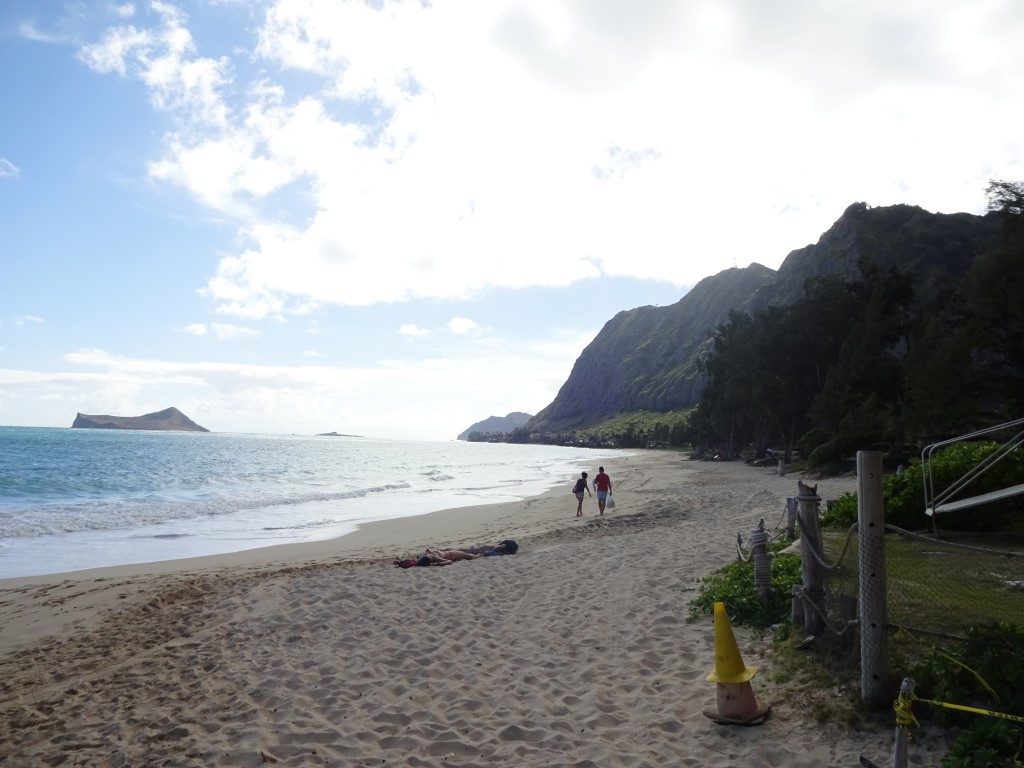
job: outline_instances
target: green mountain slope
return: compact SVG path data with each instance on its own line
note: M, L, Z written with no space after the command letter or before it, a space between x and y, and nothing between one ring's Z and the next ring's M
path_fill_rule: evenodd
M591 427L617 414L640 410L661 412L692 407L697 403L705 381L699 362L707 354L712 333L733 309L750 313L770 305L788 305L803 295L805 280L817 277L855 279L862 259L884 267L896 267L913 275L917 292L922 296L932 295L944 281L962 278L977 257L998 235L999 225L994 216L932 214L916 206L903 205L875 208L859 203L850 206L817 243L791 252L777 272L756 263L742 269L729 269L700 281L679 302L667 307L644 306L616 314L582 353L555 399L526 425L529 431L546 433Z

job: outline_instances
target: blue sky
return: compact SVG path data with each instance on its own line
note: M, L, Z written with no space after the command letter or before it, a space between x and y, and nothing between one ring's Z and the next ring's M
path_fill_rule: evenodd
M0 12L0 424L67 426L77 411L131 415L176 405L205 426L224 431L316 432L333 430L386 437L451 438L473 421L514 410L538 411L552 399L581 350L619 309L674 302L703 276L754 260L775 268L789 251L815 241L850 202L913 203L935 211L982 211L988 178L1024 179L1022 84L1024 13L1012 2L820 3L767 11L754 0L631 3L572 0L407 3L298 0L104 3L8 0Z

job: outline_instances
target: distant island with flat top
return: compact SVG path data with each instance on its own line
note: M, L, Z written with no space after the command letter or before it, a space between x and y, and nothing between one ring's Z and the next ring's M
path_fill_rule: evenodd
M176 431L207 432L211 431L194 422L174 406L160 411L134 417L122 416L77 414L71 428L100 429L141 430Z

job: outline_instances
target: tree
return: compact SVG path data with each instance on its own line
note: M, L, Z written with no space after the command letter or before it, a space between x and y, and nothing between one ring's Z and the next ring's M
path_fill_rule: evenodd
M983 395L995 415L1014 418L1024 407L1024 182L992 181L988 186L989 210L1002 218L1001 237L990 251L980 256L969 274L968 303L972 315L978 362L987 385Z
M1024 215L1024 182L1014 182L995 180L991 180L986 189L986 195L988 199L987 209L991 212L996 212L1018 217Z
M969 431L979 422L978 393L980 384L974 359L975 339L963 294L955 285L945 285L934 300L922 309L910 337L907 354L903 359L905 390L904 418L909 437L914 441L929 442L933 439Z

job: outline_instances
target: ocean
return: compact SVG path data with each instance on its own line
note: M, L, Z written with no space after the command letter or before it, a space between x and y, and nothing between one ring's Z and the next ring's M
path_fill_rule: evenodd
M621 452L550 446L452 442L405 441L344 437L0 427L0 578L56 573L95 567L176 559L343 536L370 521L411 516L448 508L519 500L564 482L568 486L583 467Z

